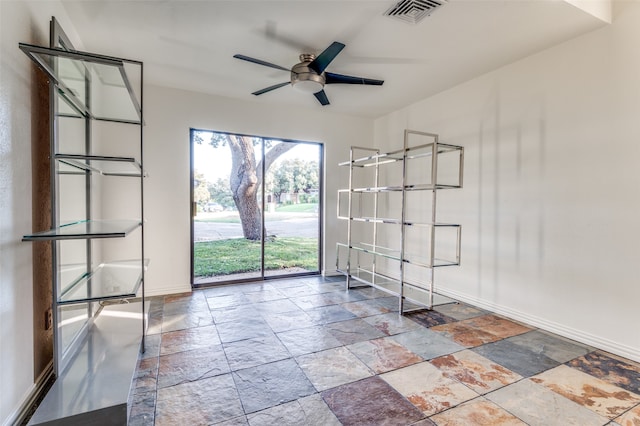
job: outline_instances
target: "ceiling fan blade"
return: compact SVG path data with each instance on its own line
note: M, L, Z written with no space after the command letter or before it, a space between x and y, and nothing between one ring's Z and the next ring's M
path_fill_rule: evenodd
M320 75L326 68L335 58L342 50L346 46L343 44L338 42L334 42L320 54L309 64L309 68L313 69L315 71Z
M324 106L329 105L330 103L323 89L321 91L314 93L314 95L320 103Z
M371 79L360 77L350 76L332 73L326 72L325 75L325 84L352 84L375 85L381 85L385 82L383 80L379 80Z
M239 54L237 54L232 57L243 60L257 64L273 68L289 72L291 70L278 65L264 61Z
M265 93L282 87L290 84L290 82L283 82L285 83L281 83L265 88L252 93L252 94L257 96Z

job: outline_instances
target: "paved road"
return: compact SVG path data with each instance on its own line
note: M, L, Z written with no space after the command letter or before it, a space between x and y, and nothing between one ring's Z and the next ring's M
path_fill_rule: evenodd
M281 237L289 237L293 236L314 238L318 236L318 219L317 215L293 213L286 215L279 212L277 220L270 220L266 217L266 229L268 235L275 235ZM195 241L212 241L225 239L242 237L241 225L237 223L211 222L204 222L195 220L194 223L194 237Z

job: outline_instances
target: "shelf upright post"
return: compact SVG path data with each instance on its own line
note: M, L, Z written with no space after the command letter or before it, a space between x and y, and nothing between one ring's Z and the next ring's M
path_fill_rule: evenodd
M144 179L145 175L144 160L144 112L143 108L144 98L144 70L142 62L137 62L140 68L140 170L140 195L141 247L141 280L142 330L141 353L146 352L146 330L147 324L145 302L145 252L144 199Z
M462 188L463 186L463 179L464 151L464 147L460 147L459 167L459 171L458 178L459 187ZM457 234L456 257L455 261L457 265L460 265L460 260L461 252L460 254L461 246L461 227L458 227Z
M433 141L431 161L432 161L431 173L432 195L431 233L429 262L431 274L429 282L429 304L428 309L432 309L434 301L433 292L434 294L435 266L435 256L436 208L437 180L438 163L437 159L438 151L438 137L436 134Z
M405 295L404 297L405 265L405 241L406 209L406 193L407 155L409 136L409 132L406 128L404 132L404 137L402 157L403 158L402 162L401 203L401 219L400 252L399 264L400 270L399 295L399 312L401 316L404 312L404 303Z
M379 177L379 167L380 151L378 148L375 152L376 157L375 158L374 191L373 221L373 234L372 249L374 253L377 252L378 230L378 217ZM377 256L374 255L372 258L372 280L375 285L376 279L376 262Z
M90 222L93 218L92 213L92 186L93 174L90 168L85 171L85 219ZM92 278L93 274L92 253L92 239L87 239L85 243L86 245L86 269L89 276L87 283L87 296L91 299L92 293ZM92 139L92 119L88 114L84 117L85 135L85 155L89 155L93 152ZM92 83L91 82L91 74L85 67L84 71L85 75L84 85L85 83L85 105L89 106L92 105L91 92ZM94 313L94 305L91 303L87 303L88 318L92 318ZM91 167L91 161L87 159L87 164Z
M59 323L59 316L60 316L55 298L59 291L60 285L57 265L58 259L58 242L52 239L50 243L51 251L52 300L51 305L53 332L53 371L55 378L59 375L61 364L61 357L62 347L59 327L55 326ZM49 109L50 131L50 151L49 158L53 159L57 151L58 131L58 117L55 113L58 109L58 92L54 81L49 80L49 90L50 102ZM57 195L58 187L57 183L58 175L56 169L58 163L50 160L50 179L51 227L54 228L59 226L58 220L59 216L58 211ZM51 22L51 30L52 47L56 47L53 42L55 31L53 22Z
M60 147L60 118L58 114L59 108L59 94L57 84L53 79L49 79L50 108L49 112L50 128L50 161L51 227L56 228L60 226L60 204L58 203L60 187L59 175L57 170L58 164L54 159ZM65 351L62 342L62 333L58 325L61 319L57 298L62 286L58 262L60 262L59 241L51 240L52 294L51 307L53 331L53 376L58 377L65 366L63 362L63 355ZM74 50L73 44L54 16L49 24L49 47L67 50ZM60 65L54 61L53 68L57 72Z
M348 203L347 237L347 252L346 275L346 290L351 289L351 265L352 235L351 237L352 229L353 209L352 205L353 199L353 178L354 156L354 151L353 147L350 147L349 168L349 180Z

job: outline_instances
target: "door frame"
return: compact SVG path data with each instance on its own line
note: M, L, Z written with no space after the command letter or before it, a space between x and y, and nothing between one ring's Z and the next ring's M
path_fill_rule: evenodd
M317 276L322 274L323 266L324 216L325 218L324 163L325 151L324 143L320 142L261 136L232 132L228 132L191 127L189 130L190 160L189 186L190 198L189 218L190 222L190 281L192 289L212 287L223 285L290 278L308 276ZM196 132L206 132L237 135L265 140L271 140L291 143L312 144L318 146L319 151L318 166L318 175L319 179L318 190L318 243L317 247L318 259L318 271L303 272L284 275L265 276L264 263L265 241L265 184L261 185L261 225L262 229L261 248L261 261L260 276L204 283L195 284L194 267L195 258L194 249L194 219L197 207L194 198L194 186L195 172L194 163L195 159L194 146L194 136ZM266 180L265 165L262 160L262 175ZM263 158L265 153L263 144L262 153Z

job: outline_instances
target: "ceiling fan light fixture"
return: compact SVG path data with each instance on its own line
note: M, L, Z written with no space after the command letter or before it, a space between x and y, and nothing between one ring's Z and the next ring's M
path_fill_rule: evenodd
M305 60L305 61L295 65L291 71L291 83L295 90L307 93L316 93L323 89L325 82L325 78L323 74L318 74L308 66L309 62ZM300 59L312 59L313 55L308 55L308 57L303 58L303 54Z
M306 93L316 93L323 90L324 84L318 81L310 80L297 80L292 83L294 89Z

